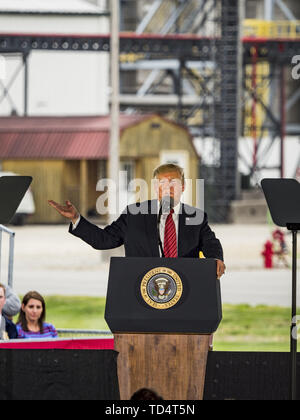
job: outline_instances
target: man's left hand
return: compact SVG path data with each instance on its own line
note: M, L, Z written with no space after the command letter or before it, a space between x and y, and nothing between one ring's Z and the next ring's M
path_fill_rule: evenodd
M219 260L215 260L217 261L217 277L219 281L220 279L225 273L226 267L223 261Z

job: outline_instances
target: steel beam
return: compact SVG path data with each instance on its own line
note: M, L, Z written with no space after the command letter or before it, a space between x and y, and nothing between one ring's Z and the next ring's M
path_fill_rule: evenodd
M143 33L146 29L149 24L156 14L161 6L163 2L163 0L155 0L152 5L147 14L144 18L140 23L137 28L136 33L139 35Z
M121 54L141 54L148 59L171 59L184 58L189 61L211 61L212 57L220 54L221 42L221 38L208 38L191 35L171 35L163 36L149 35L139 36L132 34L121 34L120 39L120 50ZM110 35L88 36L64 35L55 35L38 34L34 35L22 34L0 34L0 54L11 54L28 52L37 50L50 51L79 51L110 52ZM251 50L254 45L258 47L258 58L259 62L279 63L283 65L290 65L291 60L294 56L299 54L300 44L300 39L290 40L272 40L243 38L244 52L244 64L251 64Z
M282 11L287 18L288 20L292 21L296 21L297 19L289 7L281 0L275 0L275 1L278 6Z
M133 106L134 105L138 106L161 107L165 106L174 107L178 106L178 95L170 94L165 95L157 94L148 94L143 96L129 95L120 95L120 101L121 105ZM182 95L182 104L187 107L191 107L196 106L200 104L200 100L199 96L195 95ZM207 104L213 104L213 98L209 98L211 99L207 99Z

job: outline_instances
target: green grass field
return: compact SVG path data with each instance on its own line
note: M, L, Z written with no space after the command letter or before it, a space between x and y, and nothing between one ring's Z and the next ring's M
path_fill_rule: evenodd
M289 351L290 340L289 336L290 326L290 309L288 308L261 306L253 307L246 305L223 305L223 320L215 336L214 347L215 351ZM58 328L69 329L88 329L107 330L108 327L104 319L105 298L77 297L51 296L46 298L47 308L47 320L52 323Z
M289 351L290 341L290 324L291 310L288 308L261 306L252 307L248 305L224 305L223 310L223 320L215 337L215 350L222 351Z

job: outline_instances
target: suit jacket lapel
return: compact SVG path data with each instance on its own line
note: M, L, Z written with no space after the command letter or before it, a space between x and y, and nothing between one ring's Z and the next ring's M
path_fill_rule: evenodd
M186 246L189 242L188 239L188 230L186 224L186 218L187 216L185 212L185 207L183 203L182 206L181 211L179 215L178 237L178 257L183 257L186 253Z
M157 224L158 218L158 205L157 200L154 200L149 202L149 211L148 215L145 215L145 220L147 237L150 249L151 256L159 258L160 256L158 240L158 228Z

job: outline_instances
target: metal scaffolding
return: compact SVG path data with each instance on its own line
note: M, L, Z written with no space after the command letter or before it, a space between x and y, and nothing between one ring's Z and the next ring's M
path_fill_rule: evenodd
M287 87L289 82L293 57L298 55L300 40L300 21L284 21L278 22L251 20L245 22L245 27L243 67L244 71L243 81L244 95L244 115L243 136L253 138L252 161L246 163L248 167L250 176L258 180L261 170L276 169L281 177L285 177L285 140L287 135L300 135L300 126L299 121L295 124L288 123L287 119L289 111L300 100L300 91L299 86L288 98ZM268 159L278 141L280 145L280 158L275 167L267 166Z
M120 104L121 110L129 113L148 112L158 112L187 125L200 143L210 143L211 164L201 166L200 176L206 179L206 203L213 221L223 222L227 220L231 201L239 198L238 158L238 138L251 137L254 145L249 150L250 159L246 163L250 175L255 182L262 169L269 168L267 164L268 155L278 140L281 145L281 158L276 167L284 176L284 142L287 134L300 134L300 125L287 123L287 112L300 98L300 92L298 88L289 99L286 92L287 76L286 68L291 65L293 57L299 54L300 42L300 22L288 20L282 22L250 21L244 22L243 1L233 0L121 0L121 28L132 32L120 33L120 57L121 79ZM26 58L33 50L80 51L110 51L110 36L72 36L0 34L0 54L19 54ZM265 17L272 18L276 7L289 19L295 18L294 14L281 0L265 0Z

